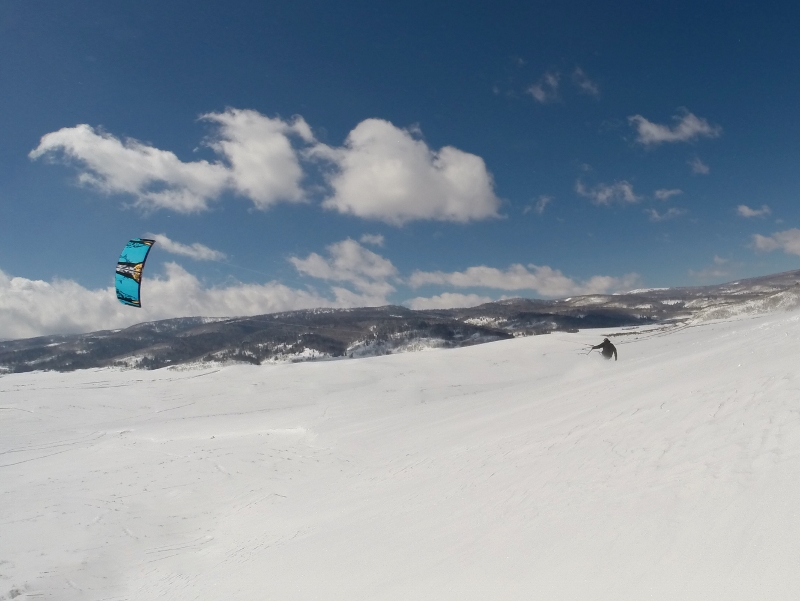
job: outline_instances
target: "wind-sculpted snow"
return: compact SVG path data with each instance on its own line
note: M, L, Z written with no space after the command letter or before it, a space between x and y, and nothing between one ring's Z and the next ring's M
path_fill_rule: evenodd
M745 315L755 315L778 311L786 311L795 309L800 306L800 286L786 290L768 293L763 296L746 300L742 302L723 302L702 308L694 317L698 320L725 319Z
M797 547L800 536L800 373L797 369L800 310L730 320L563 332L427 353L409 353L347 361L204 368L203 363L151 371L101 369L0 375L0 599L61 601L271 599L328 601L433 599L440 601L543 599L609 601L672 600L736 601L797 599L800 588ZM619 361L607 361L587 348L608 335L618 347Z

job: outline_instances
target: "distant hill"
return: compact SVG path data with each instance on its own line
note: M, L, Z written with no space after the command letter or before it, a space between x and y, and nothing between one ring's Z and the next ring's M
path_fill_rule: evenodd
M317 309L235 318L179 318L139 324L126 329L85 334L49 336L0 342L0 372L21 372L37 370L65 371L110 366L150 369L199 362L224 362L235 361L256 363L360 357L424 349L458 347L523 336L591 328L606 328L663 323L675 323L693 319L716 319L793 307L800 304L800 270L712 286L637 290L622 294L580 296L557 300L509 299L463 309L416 311L401 306L349 309Z

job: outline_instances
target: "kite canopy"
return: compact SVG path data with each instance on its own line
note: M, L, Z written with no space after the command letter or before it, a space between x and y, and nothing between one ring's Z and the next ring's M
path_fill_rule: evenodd
M124 304L141 308L140 290L143 267L149 252L155 240L137 238L129 241L124 248L117 263L115 281L117 298Z

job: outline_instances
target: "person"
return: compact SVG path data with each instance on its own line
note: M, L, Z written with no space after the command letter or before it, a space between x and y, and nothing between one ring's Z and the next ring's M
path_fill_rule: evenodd
M610 359L613 355L616 362L617 359L617 352L616 348L607 337L600 345L592 346L592 350L597 349L602 349L602 354L606 359Z

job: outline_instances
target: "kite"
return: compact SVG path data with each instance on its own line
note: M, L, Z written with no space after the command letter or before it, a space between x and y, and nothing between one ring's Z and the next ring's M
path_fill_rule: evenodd
M115 281L117 298L122 303L130 306L141 307L140 290L143 267L149 252L155 240L136 238L129 241L124 248L117 263Z

